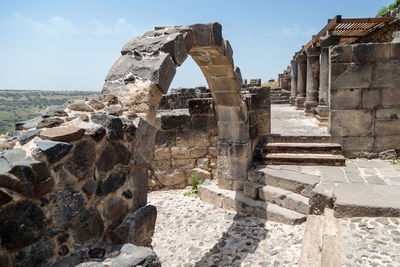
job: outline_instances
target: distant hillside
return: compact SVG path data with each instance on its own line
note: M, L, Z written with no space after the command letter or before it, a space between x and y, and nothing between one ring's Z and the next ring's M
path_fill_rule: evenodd
M40 115L49 105L61 105L72 99L81 99L91 95L97 95L101 93L97 91L42 91L20 90L0 90L0 134L14 129L15 123L33 118Z

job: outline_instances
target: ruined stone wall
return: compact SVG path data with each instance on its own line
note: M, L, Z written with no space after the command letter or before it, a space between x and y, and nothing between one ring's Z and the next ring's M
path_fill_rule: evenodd
M148 187L153 190L164 188L184 188L191 183L191 177L193 173L198 180L217 179L218 132L216 115L213 100L208 89L196 88L194 89L173 89L170 94L164 95L156 119L156 125L159 130L156 135L154 155L150 170L151 176ZM250 87L242 95L247 107L249 115L249 134L253 142L252 152L256 149L257 144L263 142L261 136L266 136L270 134L270 121L269 88L263 87ZM176 109L164 109L167 107L180 107Z
M115 96L104 96L101 102L97 99L75 102L67 106L49 107L42 116L29 121L17 124L17 131L4 137L1 141L0 164L0 266L46 266L57 261L60 266L72 266L92 258L102 258L119 249L121 244L130 243L142 246L150 246L156 217L156 207L147 204L147 192L148 168L152 157L155 128L140 118L130 119L119 115L124 109Z
M372 43L370 44L361 44L334 46L330 48L330 76L329 80L330 100L330 111L329 126L330 132L336 141L342 144L345 155L352 157L360 156L362 152L372 153L372 155L390 149L400 149L400 81L399 77L400 71L400 43Z
M398 7L379 17L394 17L395 19L394 21L386 24L368 33L354 41L353 43L368 43L373 42L371 43L384 42L391 42L393 39L393 33L400 30L400 7Z

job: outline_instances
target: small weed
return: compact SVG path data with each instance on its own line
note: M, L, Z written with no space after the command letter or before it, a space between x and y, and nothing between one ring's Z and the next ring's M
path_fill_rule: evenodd
M185 192L184 195L185 196L197 196L198 194L198 186L199 186L204 182L202 181L197 179L196 175L195 174L191 174L191 178L192 186L191 190L189 192Z
M400 156L396 159L390 160L390 164L395 165L396 164L400 164Z

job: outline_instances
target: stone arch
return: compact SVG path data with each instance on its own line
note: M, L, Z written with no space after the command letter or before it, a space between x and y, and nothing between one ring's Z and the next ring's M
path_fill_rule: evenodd
M135 37L123 46L120 57L112 67L107 76L101 94L116 94L130 111L153 124L162 95L168 92L169 87L176 72L176 68L184 62L188 55L192 56L204 75L213 96L218 123L218 184L220 188L235 190L242 190L251 158L251 143L249 135L249 123L246 105L241 98L240 92L242 81L240 69L234 66L232 49L228 41L222 38L222 27L219 23L197 24L189 26L157 27L152 31L146 32L143 36Z

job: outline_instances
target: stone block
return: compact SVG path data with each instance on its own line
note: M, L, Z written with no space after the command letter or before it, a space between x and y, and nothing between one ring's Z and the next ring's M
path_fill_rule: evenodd
M190 148L190 158L199 158L205 156L207 153L207 148L205 147L194 147Z
M336 90L332 89L330 93L330 108L333 110L349 110L360 109L361 103L361 90L363 89L340 89Z
M372 151L374 146L375 140L375 138L371 136L357 136L353 137L350 136L346 137L335 137L333 138L334 142L339 143L343 146L342 147L343 151L359 151L357 152L364 151Z
M99 183L96 191L96 195L99 196L107 196L107 195L116 191L124 185L128 177L127 171L121 170L119 171L112 172L104 179L99 181Z
M91 117L92 122L102 125L105 128L107 136L107 139L111 141L118 140L122 139L124 134L123 129L123 124L121 119L117 117L112 115L100 114L93 114Z
M155 146L174 146L175 144L176 135L176 131L157 131L155 138Z
M114 229L123 222L124 219L127 214L128 210L128 205L121 197L117 196L109 198L105 201L104 205L103 214L109 228Z
M36 126L37 129L48 128L58 127L64 123L64 120L60 118L55 118L51 117L53 118L43 118Z
M35 143L39 149L38 153L43 152L46 157L49 163L54 163L60 160L67 155L73 146L71 144L63 142L50 141L46 140L36 140Z
M239 141L245 142L249 140L249 127L248 122L227 122L219 121L218 124L218 130L219 140L223 140L235 142L241 142Z
M193 99L189 99L188 102L189 113L192 115L195 114L214 114L215 112L213 106L213 99L211 98L195 98Z
M390 149L395 149L400 150L400 144L398 135L398 131L397 134L391 135L387 135L379 136L381 135L376 136L376 144L375 142L376 151L379 152L384 151Z
M195 147L199 146L204 147L209 147L210 145L210 135L208 132L204 131L181 131L176 133L176 145L180 147Z
M46 263L54 254L55 243L51 240L42 239L38 242L30 246L26 247L19 251L19 252L15 258L15 267L27 267L44 266Z
M196 160L194 159L172 159L171 161L171 165L173 169L181 169L179 168L186 169L190 169L195 167L195 164Z
M393 60L400 60L400 43L391 43L390 59Z
M18 139L18 140L21 145L22 146L29 142L31 140L35 137L39 135L42 131L43 130L29 130L31 131L26 131L22 133L21 134Z
M217 131L217 120L215 116L216 115L192 115L191 118L191 127L189 127L193 130L200 130Z
M104 148L102 152L98 158L96 162L96 166L98 170L99 171L103 172L107 172L111 170L118 164L127 165L130 161L132 155L124 145L120 143L108 143Z
M218 156L217 163L218 161L218 178L241 180L243 181L246 180L247 176L247 171L249 167L249 159L225 156Z
M169 160L153 160L151 164L151 169L156 170L166 170L171 169L171 161Z
M251 153L251 142L243 143L220 142L218 145L218 155L222 156L239 157L244 159L248 157Z
M157 215L157 210L155 206L150 205L146 205L136 211L125 220L125 222L116 229L110 233L111 240L115 244L121 244L130 243L141 246L150 246L152 237L154 233L155 222Z
M383 107L399 106L399 103L398 99L400 99L400 90L397 88L388 88L386 89L382 89L382 101L381 103Z
M356 44L352 46L352 62L358 64L365 64L380 61L388 61L390 58L390 49L391 44L389 43L370 43L366 44Z
M400 108L391 108L387 109L376 109L375 114L375 119L378 120L398 120L400 117Z
M350 63L352 59L352 49L351 45L336 45L338 46L334 46L330 47L329 51L330 55L330 62L331 64L344 63Z
M244 182L243 180L239 180L226 178L222 178L218 177L218 188L227 190L238 191L242 191L244 186ZM223 204L222 206L224 206Z
M199 46L201 47L213 45L219 46L221 45L223 40L222 35L222 26L218 23L212 23L208 24L198 24L190 25L189 28L193 31L194 47Z
M201 168L195 168L191 170L190 169L190 174L191 174L188 180L189 184L191 184L191 175L193 175L195 176L197 180L204 181L208 179L211 179L211 175L210 172Z
M72 174L76 176L78 180L82 180L88 177L93 176L94 165L96 158L96 151L94 143L90 142L86 140L82 140L76 144L73 151L71 155L64 163L65 168Z
M154 176L158 179L163 186L172 186L177 185L186 184L186 174L183 170L175 169L173 171L167 170L169 171L158 171L158 170L154 172ZM194 167L194 162L193 165Z
M218 151L217 147L209 147L208 150L208 154L212 157L217 158L218 152Z
M329 129L332 136L371 136L373 133L373 116L372 111L364 110L331 110L330 114L329 123Z
M373 70L373 65L369 64L360 65L345 63L336 63L331 65L330 86L331 89L335 89L362 88L370 87L371 83L371 79Z
M372 75L371 86L377 88L393 87L397 88L400 87L400 78L399 80L400 72L400 60L395 60L397 61L391 60L393 61L382 62L378 62L374 63L373 68Z
M170 148L166 147L168 148L159 148L155 149L154 154L154 160L170 159L171 157L171 153Z
M29 200L21 200L12 204L11 204L0 210L0 217L2 218L0 221L0 234L2 246L10 250L27 246L33 243L44 235L46 217L42 210L33 202Z
M169 114L163 114L161 117L161 129L164 130L181 130L190 128L191 119L189 113L183 111L179 113Z
M210 160L207 158L201 158L196 161L196 166L202 169L207 170L208 170L209 166L209 164Z
M149 175L148 166L134 166L131 170L129 174L128 181L129 187L132 191L132 198L130 204L130 211L135 211L141 207L145 206L147 203L148 183L149 179Z
M173 158L179 159L183 159L190 158L190 149L187 147L171 147L171 154Z
M86 210L78 220L74 222L72 229L73 239L74 237L75 242L79 243L92 242L96 242L102 237L104 229L104 223L102 218L96 208L93 207Z
M383 121L379 120L375 121L375 134L378 135L393 135L400 132L400 120L396 119L398 120L391 120Z
M243 191L244 195L255 200L258 198L258 193L260 187L261 189L264 185L259 184L251 182L245 181Z
M385 89L367 88L363 88L361 91L361 109L369 109L369 110L382 106L383 102L382 101L383 90L388 90L390 89Z
M213 94L214 100L215 98L216 105L229 106L239 106L241 102L241 101L240 97L236 94L231 92L214 92Z
M79 140L83 135L85 131L86 130L74 127L56 127L58 128L54 128L46 129L41 132L40 136L42 139L46 139L54 141L69 142Z
M112 81L122 79L128 82L135 81L135 76L148 81L158 86L162 93L166 94L176 71L174 62L171 56L167 53L161 53L154 56L144 57L126 54L120 57L110 70L106 78L106 81Z
M137 127L134 143L133 158L134 156L134 165L138 166L139 165L149 165L153 159L154 145L155 136L157 131L150 123L142 119L135 119L135 123ZM147 142L143 142L144 139Z

